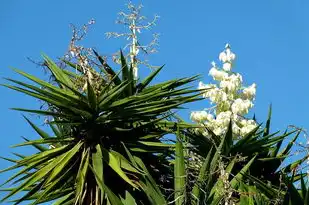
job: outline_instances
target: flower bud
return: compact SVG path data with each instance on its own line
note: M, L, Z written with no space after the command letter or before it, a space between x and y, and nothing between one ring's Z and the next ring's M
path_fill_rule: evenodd
M223 70L227 71L231 71L232 65L230 62L225 62L223 65Z

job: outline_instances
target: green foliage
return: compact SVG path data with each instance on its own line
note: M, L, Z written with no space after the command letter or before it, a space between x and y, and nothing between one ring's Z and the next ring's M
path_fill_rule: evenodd
M185 122L175 115L174 111L186 103L201 100L199 90L193 90L186 86L198 77L176 79L156 84L150 84L164 66L162 66L140 82L134 79L132 66L128 65L124 55L120 52L121 67L119 72L115 72L97 52L93 50L98 62L97 67L83 66L64 60L67 66L74 68L77 73L62 69L47 56L43 56L46 65L54 79L54 83L46 82L22 71L14 69L17 73L33 82L29 83L7 78L11 84L4 84L4 86L43 101L47 106L47 110L31 110L23 108L12 108L16 110L47 116L50 120L49 125L53 134L45 132L26 117L25 119L41 139L31 140L23 136L25 142L14 146L29 146L35 148L36 153L28 156L16 154L17 159L1 158L14 164L10 167L0 171L0 173L15 170L16 173L3 184L11 187L2 189L8 194L1 200L19 204L26 201L30 204L38 204L53 201L55 205L83 204L95 205L142 204L151 204L155 205L172 204L180 205L185 204L242 204L309 204L309 190L305 182L306 175L295 171L308 157L289 163L285 163L301 131L297 129L286 131L282 134L278 132L271 133L271 108L264 128L261 124L241 139L234 139L231 122L225 136L216 136L211 130L206 128L210 136L204 136L194 131L196 126ZM174 134L177 140L172 143L165 143L164 137L168 134ZM290 142L283 146L283 141L291 137ZM296 182L301 183L298 189Z
M96 83L87 78L83 89L75 83L76 78L67 71L60 68L50 59L44 55L45 63L55 80L56 84L45 82L34 76L16 69L14 70L34 83L30 84L11 79L6 79L14 84L3 85L9 88L41 100L48 105L48 110L32 110L21 108L13 108L17 110L48 116L53 119L49 124L54 133L49 135L26 118L28 122L42 139L36 140L29 140L25 138L26 142L16 146L31 146L37 149L38 153L15 160L7 159L15 164L1 172L18 169L17 173L5 182L5 184L12 182L16 186L8 190L8 194L1 201L5 201L19 193L25 193L22 197L13 200L14 204L29 200L31 204L36 204L56 200L55 204L145 204L166 204L166 200L159 185L163 187L167 186L154 176L162 175L167 176L172 174L172 169L168 168L169 164L168 158L172 153L174 145L163 143L162 138L168 133L174 132L176 123L165 119L171 115L170 110L178 108L182 105L199 99L197 91L180 87L195 80L197 77L177 79L150 86L151 81L159 72L161 68L156 71L139 83L133 79L132 70L121 53L121 79L105 61L100 57L98 53L94 52L101 64L98 68L106 71ZM92 75L99 76L94 68L87 68ZM103 82L100 86L94 86L98 82ZM65 61L70 66L74 66L72 63ZM182 124L176 125L182 129ZM80 77L86 74L80 73ZM169 184L166 188L171 188Z
M185 135L188 140L187 144L191 146L182 149L185 154L187 148L192 150L192 155L197 157L189 157L186 162L177 159L176 154L175 167L181 167L186 165L186 183L185 187L189 187L182 197L186 201L182 204L222 204L226 203L231 204L281 204L284 198L285 202L288 197L292 198L293 204L303 204L306 194L306 190L303 180L303 175L301 174L294 177L294 169L302 163L305 159L302 159L290 164L282 163L290 155L293 142L298 138L300 131L294 130L278 135L278 132L274 133L270 133L270 125L271 109L266 125L263 129L258 127L246 136L238 140L233 140L231 124L227 133L224 137L212 135L211 138L200 135L188 129L183 131L179 136ZM295 194L300 192L294 187L295 181L302 180L302 194ZM294 134L293 140L282 148L282 141ZM199 169L191 165L200 164Z

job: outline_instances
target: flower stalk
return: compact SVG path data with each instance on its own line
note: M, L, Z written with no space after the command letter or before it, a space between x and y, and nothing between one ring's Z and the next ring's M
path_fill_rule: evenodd
M203 82L199 82L198 88L202 90L203 96L204 98L209 99L211 104L216 104L210 109L205 109L201 111L195 111L191 113L191 120L203 126L205 126L219 136L225 134L228 128L230 121L232 121L232 126L233 134L236 138L244 136L247 134L257 126L256 122L245 117L253 106L253 102L256 94L256 84L254 83L247 87L243 86L243 77L238 73L232 72L233 65L236 55L232 52L229 44L227 44L224 50L219 55L219 59L222 64L222 68L218 67L215 62L212 62L212 67L209 72L210 75L216 83L212 84L204 84ZM196 130L206 136L209 136L207 129L198 129Z

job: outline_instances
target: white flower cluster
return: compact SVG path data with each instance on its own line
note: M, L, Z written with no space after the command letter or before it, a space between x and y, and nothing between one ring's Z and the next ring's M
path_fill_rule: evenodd
M232 52L229 45L227 44L224 51L219 54L219 59L222 63L222 70L213 62L209 74L217 82L214 84L205 84L200 81L198 88L202 90L204 97L210 100L211 104L216 104L212 108L201 111L195 111L191 113L191 119L195 122L206 126L217 135L222 135L226 133L230 120L232 123L232 130L235 137L240 137L245 135L254 129L257 125L255 121L246 119L245 116L253 106L252 100L254 100L256 93L256 84L253 83L251 86L245 87L242 85L243 81L242 76L238 73L233 73L232 71L233 63L236 57ZM208 135L207 131L203 129L202 134Z

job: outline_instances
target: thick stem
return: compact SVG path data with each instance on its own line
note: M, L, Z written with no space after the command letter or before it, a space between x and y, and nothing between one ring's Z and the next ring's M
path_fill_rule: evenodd
M132 37L131 52L130 56L131 58L131 63L133 71L133 73L135 80L138 78L138 73L137 62L138 48L138 44L136 32L136 26L134 18L132 21L132 26L131 24L132 30L131 28L132 33Z

